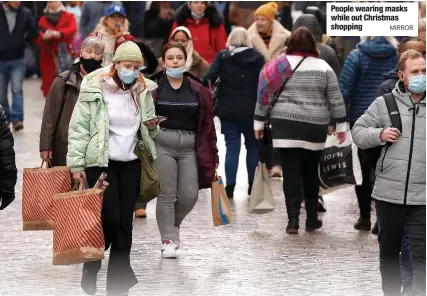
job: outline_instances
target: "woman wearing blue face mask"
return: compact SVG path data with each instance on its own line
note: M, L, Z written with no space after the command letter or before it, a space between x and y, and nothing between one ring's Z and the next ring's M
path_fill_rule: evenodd
M156 216L162 242L162 258L177 258L177 250L180 246L179 233L180 225L193 208L197 201L199 189L210 188L213 180L218 162L218 157L216 143L216 133L213 118L213 110L210 91L199 82L184 73L187 56L186 50L181 43L169 43L163 48L162 57L166 70L155 74L152 78L156 79L159 86L155 95L156 115L167 117L167 120L160 123L160 134L155 140L157 156L156 166L159 177L161 190L157 200Z
M134 42L126 42L118 47L113 58L113 65L95 71L87 75L82 83L78 100L74 109L69 127L67 163L77 183L87 181L90 187L94 186L101 173L106 172L109 185L104 194L101 217L104 233L106 250L111 247L107 276L107 295L128 295L128 290L136 284L137 280L130 264L130 255L132 240L132 225L134 208L140 190L141 162L134 152L137 142L141 140L149 153L155 160L156 154L153 139L159 132L153 99L151 93L157 86L153 81L146 79L139 73L143 60L141 52ZM97 275L101 267L101 261L84 263L81 285L86 294L92 295L96 293Z

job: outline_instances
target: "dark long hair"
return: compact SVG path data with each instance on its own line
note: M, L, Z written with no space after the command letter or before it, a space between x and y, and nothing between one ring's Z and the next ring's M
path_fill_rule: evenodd
M289 39L286 50L286 54L298 53L296 52L314 55L315 57L319 57L320 54L317 45L315 38L309 29L305 27L300 27L292 33Z

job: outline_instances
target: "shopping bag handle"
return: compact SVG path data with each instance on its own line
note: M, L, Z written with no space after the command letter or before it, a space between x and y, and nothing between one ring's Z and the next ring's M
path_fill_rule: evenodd
M47 162L44 160L43 159L40 167L41 168L43 168L43 166L45 163L46 162L48 166L47 168L52 168L52 165L50 160L47 161Z
M76 191L78 190L80 191L84 189L84 182L75 182L74 187L73 185L72 191Z

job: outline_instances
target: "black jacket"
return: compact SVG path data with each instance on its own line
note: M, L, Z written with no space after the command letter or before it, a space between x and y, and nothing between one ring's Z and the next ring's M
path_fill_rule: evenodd
M379 97L385 95L383 94L391 93L399 79L398 74L398 65L396 65L396 67L388 72L384 74L383 73L384 80L378 88L377 90L376 97Z
M3 4L0 4L0 60L15 60L24 58L25 41L31 43L38 33L38 27L34 18L30 10L22 4L17 11L15 27L10 34Z
M335 73L338 78L341 71L341 66L337 55L333 48L327 45L321 43L322 41L322 30L315 16L311 14L302 14L295 22L292 31L294 31L300 27L305 27L311 31L314 36L316 40L318 49L320 53L319 58L327 62L331 67Z
M8 121L7 121L5 113L2 106L0 104L0 201L1 199L0 210L2 210L15 199L15 187L17 180L17 170L15 162L14 140L10 130Z
M220 119L233 122L238 121L252 121L254 116L257 94L258 81L260 72L265 63L263 56L258 51L253 48L235 48L230 51L227 49L222 50L217 55L205 76L205 81L210 80L213 85L219 77L220 78L218 97L218 104L216 114Z

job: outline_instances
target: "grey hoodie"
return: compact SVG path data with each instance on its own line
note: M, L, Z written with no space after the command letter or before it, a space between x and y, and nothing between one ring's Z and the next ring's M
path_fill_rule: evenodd
M375 199L397 204L416 205L426 205L426 102L425 95L419 104L414 104L409 91L405 91L404 87L398 82L392 92L396 100L402 122L402 134L398 141L394 143L387 149L382 149L381 155L376 167L376 180L372 195ZM391 121L386 106L385 101L383 97L378 97L370 106L367 110L356 122L352 130L352 135L354 143L361 149L367 149L386 144L380 141L380 134L383 129L391 126ZM383 159L383 171L379 169Z

